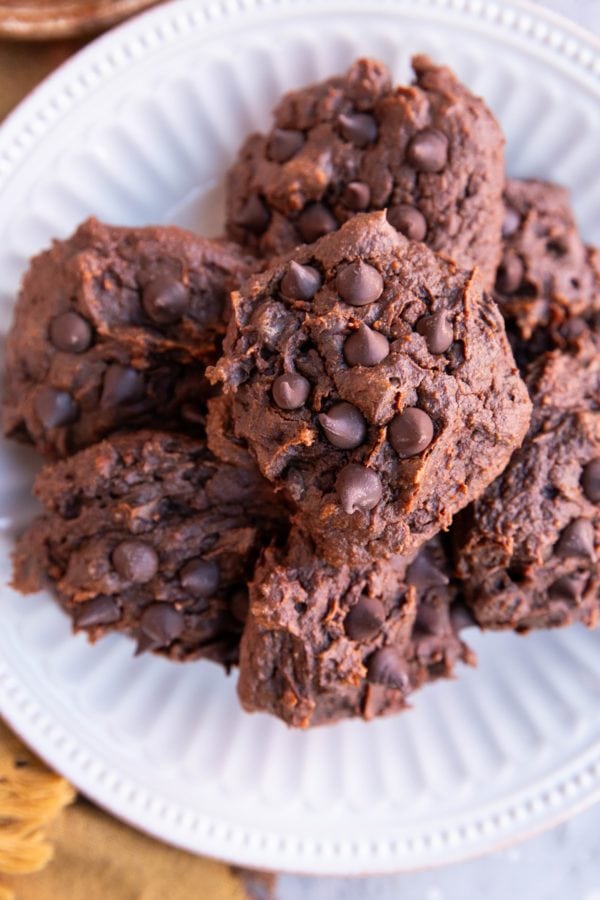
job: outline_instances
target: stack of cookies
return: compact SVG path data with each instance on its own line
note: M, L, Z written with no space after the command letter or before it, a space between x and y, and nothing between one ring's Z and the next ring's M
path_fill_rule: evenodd
M599 621L600 601L600 253L581 242L564 189L544 182L505 180L502 133L490 110L447 70L418 55L413 85L395 88L385 65L361 58L343 75L286 95L275 109L272 131L249 136L227 178L227 240L210 241L173 227L117 228L88 219L74 234L34 259L24 279L7 345L4 423L6 435L32 443L49 460L37 478L34 492L46 510L21 537L15 555L15 584L26 593L49 583L64 610L94 640L115 629L134 637L138 652L153 651L175 660L209 659L239 670L238 692L244 709L268 711L292 725L305 727L354 716L368 718L406 708L410 693L427 681L452 675L457 662L475 663L460 633L468 625L519 630Z

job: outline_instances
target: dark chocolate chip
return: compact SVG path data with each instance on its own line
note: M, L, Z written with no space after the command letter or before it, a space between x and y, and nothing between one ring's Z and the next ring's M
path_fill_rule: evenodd
M376 121L371 115L364 113L352 113L348 114L340 114L337 119L339 131L344 138L354 144L358 147L362 148L376 141L378 133L378 129Z
M428 602L421 600L417 607L417 613L415 623L415 629L420 632L435 635L443 634L447 630L448 624L447 615L444 613L448 606L441 607L435 603Z
M307 265L301 265L295 261L291 261L280 283L280 293L285 299L306 301L312 299L321 286L322 281L320 273L314 267Z
M432 354L441 354L447 351L453 342L453 328L449 322L445 312L440 312L430 315L424 316L419 319L416 326L416 331L425 338L426 345Z
M370 188L368 184L358 181L353 181L346 186L342 194L341 199L344 206L353 211L364 211L370 206Z
M369 658L367 665L367 677L370 682L378 684L408 692L410 685L406 663L394 647L384 647L375 651Z
M352 449L357 447L363 442L366 435L366 423L364 418L357 408L346 402L340 402L331 407L327 413L319 414L317 418L329 442L335 447L341 449Z
M42 387L36 392L34 402L36 412L45 430L68 425L72 423L77 419L79 411L78 406L69 393L49 387Z
M472 613L463 601L456 601L451 605L450 612L450 618L453 629L457 633L466 628L476 626L477 623Z
M521 221L521 217L518 211L514 207L506 206L505 208L502 226L502 236L506 238L514 234L519 228Z
M581 595L582 579L572 575L566 575L559 578L550 585L548 592L551 597L558 599L562 599L573 602L578 602Z
M302 376L296 373L288 373L276 378L272 387L272 392L273 398L278 407L282 409L291 410L299 408L305 404L310 392L310 384L308 380Z
M173 277L163 276L158 276L144 286L142 294L142 305L149 318L160 324L167 324L179 321L188 308L190 299L188 288L180 281Z
M424 241L427 230L427 223L425 218L421 212L413 206L405 204L400 204L389 208L387 215L388 221L395 229L404 235L410 240L419 241Z
M425 592L428 588L448 585L449 579L445 573L430 559L426 551L422 550L410 565L407 570L406 579L407 583L414 586L418 592Z
M138 401L143 396L145 389L145 383L143 375L131 367L124 366L114 363L107 368L104 376L103 387L100 404L104 408L108 408Z
M61 351L73 353L81 353L88 349L92 342L93 333L91 324L82 316L73 312L65 312L53 318L50 324L49 333L50 339L54 347Z
M504 256L498 270L496 280L496 286L501 293L508 294L514 293L521 285L524 273L524 266L520 257L514 253L508 252Z
M152 545L140 540L125 540L116 547L112 554L112 562L117 573L126 580L140 584L146 583L153 579L158 572L159 562L157 554Z
M446 166L448 153L448 139L442 132L430 128L426 128L416 134L409 142L406 153L406 157L410 165L421 172L432 173L440 172Z
M344 344L343 350L346 361L351 366L363 366L370 367L380 364L389 354L390 346L387 338L379 332L375 331L362 322L357 331L347 338Z
M379 599L371 597L362 597L351 609L346 616L344 622L345 633L351 640L362 641L371 638L379 631L385 619L385 608Z
M336 288L342 299L353 306L361 306L369 304L375 301L381 296L384 285L382 276L377 269L361 260L357 260L341 268L336 277Z
M306 206L296 221L296 225L304 242L311 243L315 241L319 238L337 229L338 223L330 211L322 203L313 203Z
M184 619L183 614L168 603L152 603L144 609L140 618L140 628L146 637L150 639L154 646L161 647L167 646L174 640L181 636L184 628Z
M120 619L120 609L116 600L109 596L101 595L93 599L76 605L74 609L74 620L77 627L82 628L113 624Z
M594 528L592 524L588 519L582 518L577 518L568 524L563 530L555 546L555 552L558 557L580 557L594 559Z
M559 332L564 339L568 341L573 340L586 333L589 326L587 322L580 318L573 318L561 324ZM577 284L572 286L579 288L579 285L578 279L572 279L572 282L577 280Z
M382 496L382 486L379 476L374 471L355 464L348 464L339 472L336 483L336 491L342 508L347 514L351 514L358 510L365 511L373 509L379 502Z
M257 195L253 194L248 199L238 214L235 220L237 224L250 231L256 234L262 234L266 229L270 220L270 214L263 200Z
M275 128L272 132L267 145L267 155L270 160L279 163L284 163L290 159L302 148L305 139L302 131L291 129L283 129Z
M217 562L213 560L206 560L199 558L195 558L188 561L182 568L179 573L179 579L182 586L188 593L197 598L207 598L214 595L219 585L220 576L219 569Z
M388 432L390 443L400 458L406 458L414 456L424 451L430 444L433 438L434 430L432 419L425 412L417 408L409 407L393 418L388 428Z
M140 630L137 635L137 643L135 652L135 656L140 655L148 650L152 650L157 648L157 643L142 631Z
M581 478L581 483L582 489L585 495L590 502L596 504L600 503L600 457L597 457L586 464L583 470Z

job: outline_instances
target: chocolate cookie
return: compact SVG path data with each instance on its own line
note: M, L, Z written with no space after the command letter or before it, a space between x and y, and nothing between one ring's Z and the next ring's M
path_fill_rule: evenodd
M503 258L497 274L495 295L507 324L507 329L519 364L525 365L541 353L556 347L565 347L582 326L584 320L600 312L600 258L597 250L585 246L579 235L566 189L553 184L536 180L508 180L504 192L505 211L503 227Z
M274 127L268 135L254 134L246 140L228 177L227 198L228 235L266 256L284 253L300 243L310 243L336 228L360 211L388 209L388 221L408 238L425 242L466 268L480 266L485 286L491 288L500 255L504 139L497 122L482 100L470 93L448 68L435 66L426 56L414 57L415 84L393 89L388 69L376 60L360 59L344 75L286 94L274 111Z
M425 246L398 233L381 212L355 216L338 231L273 262L263 273L250 277L242 291L232 295L233 311L221 361L208 374L223 381L230 398L233 436L249 445L264 475L296 505L298 518L327 562L362 564L396 554L408 554L450 523L451 518L500 473L527 430L531 410L526 388L517 373L497 306L482 290L478 276L463 272ZM218 441L223 418L207 424L211 440Z
M32 591L49 581L77 629L87 631L93 640L112 630L128 633L138 641L138 651L150 649L179 661L204 657L228 664L235 662L247 604L246 584L260 549L287 526L285 513L266 481L252 467L234 467L217 462L202 443L180 435L144 431L112 437L63 461L46 465L37 478L34 492L47 510L20 539L15 556L15 585L23 591Z
M87 446L119 428L158 423L164 428L173 423L181 429L201 417L209 387L203 377L204 365L215 360L224 327L224 305L229 290L249 269L250 263L234 245L205 240L176 227L115 228L91 219L80 226L73 236L34 258L22 286L6 348L6 377L4 397L4 428L6 435L30 441L45 455L62 456Z
M551 351L531 365L527 379L534 405L531 428L521 448L515 452L503 474L459 517L453 528L458 575L463 579L466 596L480 625L487 628L513 628L554 627L580 621L593 626L600 618L600 341L590 338L571 353Z
M286 549L269 548L257 567L250 589L250 607L240 650L239 697L246 711L268 711L294 726L305 727L357 716L368 718L402 710L407 704L407 696L426 681L451 674L457 660L473 662L472 654L458 636L459 615L453 620L451 605L455 592L449 581L446 558L437 540L426 546L410 566L400 558L358 569L347 566L331 567L319 560L311 541L293 529Z

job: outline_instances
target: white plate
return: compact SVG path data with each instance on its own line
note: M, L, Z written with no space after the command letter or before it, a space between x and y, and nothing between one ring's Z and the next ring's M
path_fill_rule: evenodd
M96 801L141 828L180 846L252 866L316 873L370 873L429 866L484 852L539 830L600 797L600 634L577 629L529 637L469 635L482 663L478 671L464 671L459 681L424 689L410 714L368 725L354 721L307 733L294 733L269 717L243 715L236 702L234 681L206 662L181 668L152 657L132 659L130 642L115 636L90 649L82 637L71 638L66 619L44 595L22 599L6 587L1 596L0 709L19 733L46 759ZM268 124L270 107L282 90L341 70L358 54L374 54L390 64L398 78L407 77L409 54L422 50L451 65L497 111L508 137L509 170L514 174L551 177L570 185L584 236L600 242L600 180L597 176L600 69L598 46L590 36L528 5L461 0L396 2L353 0L243 0L206 3L189 0L157 9L97 41L54 75L16 111L0 132L0 326L7 328L15 289L29 256L91 213L117 223L179 221L214 235L221 230L221 177L247 131ZM33 456L6 443L0 449L0 576L8 582L13 535L32 513L28 496Z

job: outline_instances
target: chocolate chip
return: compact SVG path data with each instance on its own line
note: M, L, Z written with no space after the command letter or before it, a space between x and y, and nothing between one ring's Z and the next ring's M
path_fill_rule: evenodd
M238 214L235 220L237 224L256 234L260 234L264 232L269 224L270 216L268 209L262 199L257 195L253 194L248 199Z
M506 206L505 208L502 226L502 237L508 237L514 234L519 228L521 221L521 217L518 211L514 207Z
M422 550L416 558L409 566L407 570L406 579L407 583L414 586L418 592L425 592L428 588L448 585L449 581L447 576L429 557L426 550Z
M564 339L568 341L574 340L580 336L586 333L589 326L587 322L580 318L573 318L561 324L559 332ZM579 283L577 279L570 280L578 283L574 287L579 288Z
M158 571L159 563L157 553L151 545L141 540L125 540L116 547L112 554L112 562L117 573L126 580L139 584L147 583L154 578Z
M144 609L140 618L140 628L146 637L150 639L154 646L161 647L167 646L182 634L184 627L184 619L183 614L168 603L152 603Z
M372 303L381 296L384 285L382 276L377 269L361 260L357 260L343 267L338 273L336 279L336 288L342 299L353 306L362 306Z
M441 354L447 351L453 342L453 330L445 312L440 312L430 315L421 317L416 324L416 331L423 336L429 351L433 354Z
M442 132L430 128L426 128L416 134L409 142L406 153L406 157L410 165L421 172L430 173L440 172L446 166L448 153L448 139Z
M364 113L351 113L349 114L339 114L337 121L339 130L341 134L346 140L350 141L358 147L362 148L377 140L378 128L375 119L371 115Z
M347 208L353 211L364 211L370 206L370 188L368 184L358 181L353 181L346 186L342 194L341 201Z
M387 215L388 222L398 231L404 235L410 240L419 241L423 241L426 235L427 229L427 223L425 218L421 212L413 206L405 204L400 204L389 208Z
M415 621L415 630L423 634L438 635L444 633L447 629L448 624L445 612L448 606L441 607L437 604L421 600L417 607L417 613Z
M407 668L405 662L396 649L392 647L386 647L376 650L370 657L367 664L367 677L370 682L378 684L408 692L410 685Z
M182 586L185 590L193 596L199 598L207 598L214 595L219 585L220 576L219 569L217 562L213 560L204 560L200 558L195 558L188 561L179 572L179 579Z
M520 257L512 252L508 252L504 256L498 270L496 278L496 286L498 290L505 294L510 294L515 292L521 285L524 273L524 266Z
M101 407L108 408L123 404L136 402L143 396L145 388L144 376L134 369L114 363L109 366L104 374L103 388L100 403Z
M295 261L291 261L280 283L280 293L285 299L306 301L312 299L321 286L322 280L321 276L318 270L311 266L307 265L301 265Z
M409 407L393 418L388 428L388 432L390 443L400 458L406 458L414 456L424 451L430 444L433 438L434 431L432 419L423 411L417 408Z
M478 625L470 609L461 601L456 601L451 605L450 612L450 619L453 629L457 633L466 628Z
M296 225L304 242L311 243L326 234L336 230L338 226L337 222L330 211L322 203L313 203L306 206L296 221Z
M385 608L379 599L371 597L362 597L349 611L344 620L344 627L346 635L351 639L357 641L367 640L375 635L380 629L385 619Z
M288 373L276 378L272 387L272 392L273 398L278 407L282 409L291 410L299 408L305 404L310 392L310 384L308 380L302 376L296 373Z
M188 308L190 299L188 289L184 284L173 277L163 276L158 276L144 286L142 296L142 305L149 318L160 324L167 324L179 321Z
M34 402L35 410L40 421L45 429L50 429L67 425L72 423L77 419L79 411L78 406L68 392L58 390L51 387L42 387L36 392Z
M318 420L329 442L335 447L341 449L352 449L357 447L363 442L366 435L366 423L364 418L357 408L346 402L340 402L331 407L328 412L318 415Z
M293 157L302 147L304 143L304 136L302 131L291 129L283 129L275 128L272 132L267 145L267 155L270 160L279 163L284 163Z
M594 559L594 528L592 524L588 519L582 518L578 518L569 523L563 530L555 546L555 552L558 557L580 557Z
M558 599L562 599L573 602L578 602L581 595L582 579L571 575L566 575L559 578L550 585L548 592L551 597Z
M585 495L590 502L596 504L600 503L600 456L587 463L583 470L581 478L581 483L582 489Z
M135 656L140 655L148 650L152 650L157 648L158 644L142 631L140 630L137 635L137 643L135 652Z
M380 333L375 331L362 322L357 331L347 338L344 344L343 350L346 361L351 366L362 366L371 367L379 364L388 356L390 347L388 339Z
M113 624L120 619L120 611L118 603L113 597L101 595L93 599L76 605L74 612L74 620L77 627L82 628Z
M348 464L339 472L336 483L336 491L344 513L351 514L358 510L365 511L373 509L379 502L382 496L382 486L379 476L374 471L355 464Z
M88 349L92 342L93 333L91 325L85 318L74 312L65 312L53 318L50 324L49 333L50 339L54 347L61 351L73 353L81 353Z

